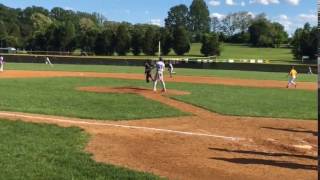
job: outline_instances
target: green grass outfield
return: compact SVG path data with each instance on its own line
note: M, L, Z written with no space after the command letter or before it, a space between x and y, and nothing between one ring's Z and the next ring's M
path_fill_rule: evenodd
M151 89L152 84L147 84L143 81L99 78L41 78L37 79L1 79L0 84L0 110L25 112L76 117L85 118L115 120L181 116L187 114L180 111L133 94L112 94L81 92L74 90L75 87L84 86L131 86L148 87ZM174 98L223 114L246 116L277 117L300 119L317 119L316 98L316 91L310 91L291 89L273 89L253 88L230 86L197 84L196 86L188 83L167 83L168 89L176 89L186 91L190 91L192 95L176 96Z
M0 120L0 155L0 174L2 178L9 179L57 179L61 180L82 179L130 179L159 179L161 178L148 173L136 172L128 169L95 162L88 153L84 152L85 145L88 141L88 135L78 128L63 128L53 125L27 123L18 121L12 121Z
M70 71L93 72L98 72L121 73L139 73L144 74L144 67L130 66L124 66L102 65L76 65L56 64L52 67L48 65L44 64L28 63L6 63L5 68L7 70L27 70L50 71ZM287 81L287 73L271 72L244 71L232 70L201 69L179 68L175 68L177 75L198 76L208 76L227 77L243 79L273 80ZM317 82L317 75L299 74L297 81L306 82Z

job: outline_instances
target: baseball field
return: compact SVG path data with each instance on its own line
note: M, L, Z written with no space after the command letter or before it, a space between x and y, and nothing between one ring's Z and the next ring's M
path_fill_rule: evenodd
M0 175L9 179L160 179L270 179L317 179L317 91L316 75L299 74L297 88L286 88L287 80L287 72L279 73L236 71L231 70L175 69L176 73L171 79L166 71L164 76L168 91L164 93L152 91L152 83L145 83L143 67L88 65L62 65L56 64L52 67L42 64L6 63L4 72L0 73L0 154Z

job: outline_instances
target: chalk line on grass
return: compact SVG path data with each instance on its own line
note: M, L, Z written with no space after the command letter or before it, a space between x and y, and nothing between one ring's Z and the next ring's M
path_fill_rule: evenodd
M144 130L153 131L163 132L177 134L191 136L198 136L207 137L218 138L231 141L238 141L247 140L244 138L237 137L218 135L214 134L196 133L195 132L179 131L166 129L137 126L124 125L116 124L104 123L94 122L70 120L54 118L47 117L43 117L28 115L16 114L14 113L0 112L0 115L9 117L8 116L16 118L28 118L44 120L48 120L52 121L69 123L78 124L97 125L104 126L117 127L131 129L140 129Z

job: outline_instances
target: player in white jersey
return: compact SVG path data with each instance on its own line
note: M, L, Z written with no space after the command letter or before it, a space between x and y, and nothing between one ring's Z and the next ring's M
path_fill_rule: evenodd
M53 65L50 60L49 57L46 57L45 62L45 64L49 64L50 66L54 66Z
M0 72L3 72L4 68L4 60L3 56L0 56Z
M172 70L174 69L171 61L169 61L168 66L168 71L170 75L170 78L172 78L172 74L174 74L176 73Z
M163 89L161 90L164 92L166 92L165 82L164 81L163 74L165 67L165 65L161 57L160 57L158 62L157 60L155 67L156 65L156 71L154 79L154 84L153 91L156 91L156 89L158 79L162 84Z

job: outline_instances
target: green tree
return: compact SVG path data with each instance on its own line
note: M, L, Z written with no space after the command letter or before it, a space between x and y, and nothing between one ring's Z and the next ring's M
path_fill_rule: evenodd
M82 32L81 32L77 38L79 38L78 47L80 47L82 50L90 52L94 49L96 37L98 32L97 29L89 29L88 31Z
M75 49L75 44L76 46L74 39L76 35L75 33L76 33L75 27L73 23L69 21L65 23L64 28L64 32L63 36L64 35L62 44L63 48L70 51L74 49Z
M205 34L203 37L202 42L201 53L205 55L205 56L209 56L220 55L220 50L221 52L220 46L219 39L217 34Z
M296 30L292 39L292 44L293 48L292 51L294 55L297 59L301 59L303 55L304 56L309 56L310 59L316 59L318 44L319 40L320 42L319 33L316 27L311 28L310 24L308 23L307 22L304 26L304 28L300 28Z
M182 55L188 52L189 52L190 48L190 41L188 37L188 33L186 29L184 27L180 26L180 27L175 28L173 35L173 48L174 52L178 55Z
M131 39L127 25L122 24L118 27L116 35L116 40L115 51L116 51L118 55L125 55L129 52L131 43Z
M168 28L162 28L160 29L160 33L161 51L162 55L168 55L170 52L172 47L173 41L172 33L171 32Z
M18 38L13 36L7 36L5 39L5 43L7 47L18 47L19 45Z
M211 21L210 19L211 23L211 31L216 33L220 30L221 26L221 24L220 20L216 17L211 17Z
M207 6L204 0L193 0L191 5L190 6L190 29L198 38L200 41L199 36L200 38L202 33L206 33L210 31L210 22L209 11Z
M5 40L8 34L7 33L6 28L3 21L0 21L0 47L5 47Z
M112 55L114 54L114 50L115 40L114 33L109 29L107 29L98 34L95 44L95 53L99 55L104 55L104 54L108 55Z
M253 46L260 47L271 47L273 43L272 36L271 38L272 32L270 31L272 31L270 23L265 19L258 19L254 21L249 28L250 38L250 42Z
M132 53L135 55L139 55L142 51L143 46L144 42L144 32L143 28L139 25L135 25L133 28L132 32L131 33L132 40L131 43Z
M180 5L178 5L171 8L170 9L168 13L168 17L165 20L165 27L172 29L179 26L183 26L188 29L190 21L189 15L189 11L187 6L183 4Z
M147 55L155 55L156 51L157 53L158 47L159 38L159 34L156 30L155 27L149 27L146 31L145 33L143 47L143 53Z
M277 23L272 23L272 35L273 43L274 47L280 47L281 44L288 41L288 35L286 31L285 31L283 26L281 24Z
M47 16L43 14L39 13L35 13L31 15L31 20L33 23L33 32L42 32L42 33L46 32L46 31L52 24L53 23L51 19Z

